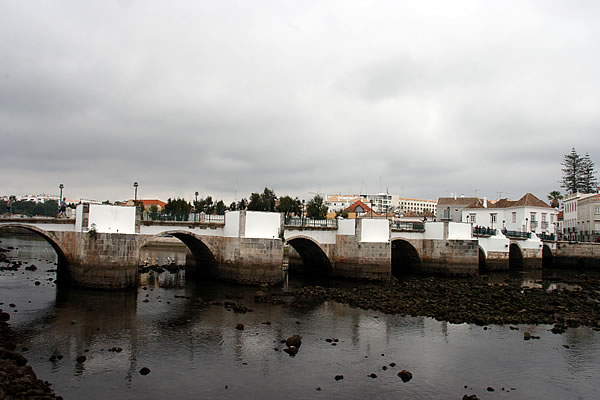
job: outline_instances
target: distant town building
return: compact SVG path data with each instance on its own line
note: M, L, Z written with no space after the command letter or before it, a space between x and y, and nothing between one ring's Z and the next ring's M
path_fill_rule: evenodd
M371 216L376 217L380 216L380 214L376 212L361 200L358 200L345 209L344 208L343 212L348 214L348 218L358 218Z
M427 200L408 198L397 197L393 197L392 204L395 208L395 209L399 214L406 215L412 214L416 215L429 216L435 216L437 212L437 201L433 200Z
M474 197L454 197L442 197L438 198L436 208L437 209L436 214L438 220L442 220L456 222L462 222L462 213L463 209L481 199Z
M335 194L327 194L325 197L324 202L327 206L329 212L339 212L344 210L357 201L364 201L367 199L361 195L353 194L349 195Z
M145 210L149 210L152 206L157 206L157 211L162 211L167 204L166 202L156 199L152 199L146 200L142 199L138 199L137 202L143 206ZM135 200L131 199L122 205L130 206L134 206L134 201Z

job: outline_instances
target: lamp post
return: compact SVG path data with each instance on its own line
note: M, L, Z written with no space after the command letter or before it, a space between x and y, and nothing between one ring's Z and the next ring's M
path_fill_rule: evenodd
M133 184L134 190L134 204L137 208L137 194L138 186L139 186L138 182L134 182Z
M303 198L302 202L301 215L301 223L302 227L304 224L304 220L303 222L304 216L304 209L305 205L305 201Z
M198 191L195 192L195 196L194 211L195 211L194 216L194 223L196 220L197 208L198 200L197 200L199 193Z
M64 186L61 182L61 184L59 184L60 193L59 200L59 205L62 200L62 195Z

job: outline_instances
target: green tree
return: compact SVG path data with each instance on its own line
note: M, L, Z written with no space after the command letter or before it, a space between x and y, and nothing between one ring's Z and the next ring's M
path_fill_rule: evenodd
M237 209L237 205L235 201L230 204L229 209L231 211L236 211Z
M298 214L300 211L300 203L298 198L294 199L289 196L284 196L279 199L279 205L276 211L283 212L286 218L290 214Z
M167 203L164 209L165 214L169 216L173 219L178 221L182 221L187 220L187 218L192 209L192 205L183 199L177 198L175 201L169 198Z
M551 191L548 195L547 198L550 202L551 206L555 208L558 208L560 204L560 200L564 199L563 198L562 193L561 195L560 191L554 190L555 191Z
M216 214L220 215L224 215L226 210L226 208L225 203L221 200L219 200L216 204L215 208L216 210Z
M246 198L242 198L238 203L237 205L237 209L240 210L246 210L248 206L248 201Z
M562 170L563 176L561 182L561 186L570 193L577 193L581 186L581 176L582 160L574 148L572 148L571 152L565 155L563 161L561 165L563 166Z
M306 209L308 218L315 219L325 219L327 215L328 208L324 201L322 197L316 194L307 204Z
M264 211L264 205L263 205L261 197L259 193L253 192L250 196L249 202L247 208L248 210L255 211Z
M159 218L158 217L159 214L157 204L156 206L155 204L151 206L149 210L149 215L151 220L155 220Z
M590 157L587 152L581 160L580 183L580 192L585 193L595 193L597 189L597 182L595 174L594 164Z

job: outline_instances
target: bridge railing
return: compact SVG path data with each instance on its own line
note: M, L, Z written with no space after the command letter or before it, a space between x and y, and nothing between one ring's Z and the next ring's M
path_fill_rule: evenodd
M553 234L543 233L536 235L543 241L555 241L556 239L555 235Z
M296 227L312 227L333 228L337 228L337 219L312 219L308 218L292 217L289 216L285 218L284 223L285 226Z
M392 229L400 231L411 231L424 232L425 230L425 226L423 222L396 222L391 224Z
M473 235L476 236L492 236L496 235L497 231L496 229L487 227L480 227L476 226L478 227L473 227Z
M529 232L513 231L509 230L505 230L504 232L503 230L504 235L509 238L520 239L527 239L531 238L531 233Z
M216 214L200 214L174 215L164 214L152 215L149 213L145 213L143 217L143 221L167 221L171 222L175 221L188 222L211 223L225 223L225 216Z

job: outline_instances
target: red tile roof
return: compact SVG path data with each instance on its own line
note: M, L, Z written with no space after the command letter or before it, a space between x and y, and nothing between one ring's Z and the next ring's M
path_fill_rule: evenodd
M475 201L480 200L476 197L456 197L458 198L450 197L440 197L437 201L437 205L468 205L475 202Z
M370 213L372 212L377 215L371 208L361 201L359 200L354 203L344 210L344 212L355 212L355 209L360 206L363 210L365 212Z

